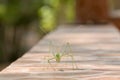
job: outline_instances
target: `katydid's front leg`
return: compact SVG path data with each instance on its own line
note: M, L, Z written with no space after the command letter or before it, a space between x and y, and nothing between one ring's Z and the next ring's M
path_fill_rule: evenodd
M49 61L48 62L51 68L54 68L52 69L56 70L52 65L50 61L56 58L51 58L47 60Z

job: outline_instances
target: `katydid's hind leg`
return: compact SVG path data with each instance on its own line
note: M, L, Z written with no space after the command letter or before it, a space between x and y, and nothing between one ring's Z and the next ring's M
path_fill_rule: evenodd
M73 55L71 55L69 56L73 59L72 60L73 69L77 69L77 64L73 61L75 61Z
M72 58L72 63L73 69L77 69L78 68L76 63L74 62L75 60L74 61L74 56L73 56L71 47L70 43L67 43L66 45L69 50L68 54L66 54Z
M76 63L73 62L75 61L73 55L71 54L65 54L61 56L67 56L71 57L72 61L72 65L73 69L77 69L78 68Z
M72 54L72 62L73 60L74 69L78 69L78 67L76 63L75 61L74 63L75 60Z
M50 66L53 70L56 70L52 65L50 61L56 58L51 58L47 60L49 61L48 62Z
M74 60L75 62L74 57L72 54L68 54L71 58L72 59L72 63L73 69L77 69L78 68L76 62L75 64Z

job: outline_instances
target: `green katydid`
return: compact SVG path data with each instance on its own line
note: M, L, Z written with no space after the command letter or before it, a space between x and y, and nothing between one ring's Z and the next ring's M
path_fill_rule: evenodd
M62 58L66 56L71 58L72 62L72 65L73 69L77 69L77 66L75 62L74 64L74 58L72 52L71 54L72 50L69 42L68 42L64 45L66 46L62 46L64 47L64 51L59 51L58 49L54 49L58 47L56 47L51 43L50 42L49 52L53 54L53 57L48 59L48 62L51 66L52 68L51 62L50 61L54 60L58 63L60 63ZM69 51L70 52L67 52L67 48ZM55 50L56 50L56 51L55 52Z

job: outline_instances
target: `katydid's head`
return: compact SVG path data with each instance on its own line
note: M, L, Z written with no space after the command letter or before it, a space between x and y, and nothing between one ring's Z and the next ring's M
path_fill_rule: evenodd
M55 56L55 58L56 62L60 62L61 58L61 54L60 53L56 53Z

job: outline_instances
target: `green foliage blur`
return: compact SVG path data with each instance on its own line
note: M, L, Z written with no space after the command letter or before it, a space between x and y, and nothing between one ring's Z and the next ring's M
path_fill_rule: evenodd
M11 62L15 60L32 47L33 46L26 47L25 41L26 37L25 35L29 33L30 35L32 31L33 32L38 35L38 40L44 36L47 33L55 29L61 22L63 20L67 23L72 23L74 20L74 5L75 1L73 0L0 0L0 62Z

